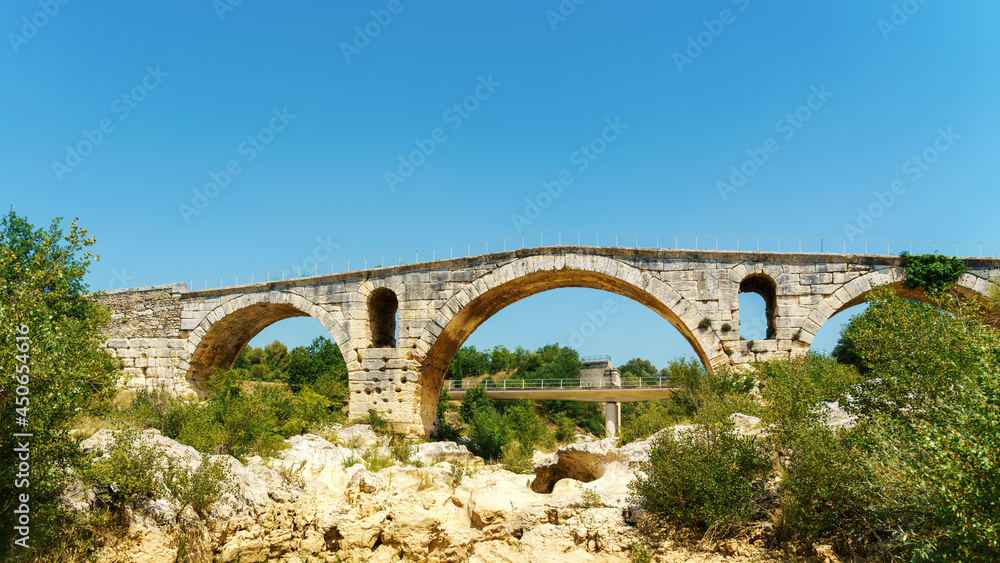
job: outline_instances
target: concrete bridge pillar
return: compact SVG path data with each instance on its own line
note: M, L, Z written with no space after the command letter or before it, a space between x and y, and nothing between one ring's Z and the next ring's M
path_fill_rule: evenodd
M621 425L621 407L620 403L612 402L605 403L605 421L606 437L612 437L616 436L617 432Z

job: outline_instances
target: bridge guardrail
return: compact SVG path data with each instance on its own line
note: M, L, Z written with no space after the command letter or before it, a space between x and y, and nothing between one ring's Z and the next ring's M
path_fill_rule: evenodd
M622 378L622 385L613 385L602 380L583 380L574 378L566 379L509 379L476 381L444 380L444 388L449 391L467 390L480 387L490 390L512 390L569 389L619 389L642 388L670 388L669 379L661 377L647 377L643 378Z
M188 290L211 289L313 276L423 263L444 259L460 258L510 250L568 245L619 248L642 248L676 250L714 250L723 251L893 255L906 251L913 254L944 253L965 258L1000 257L1000 243L919 241L884 239L846 239L830 238L660 234L552 231L485 240L465 244L389 253L364 257L344 258L318 263L312 260L305 264L194 278L189 278Z

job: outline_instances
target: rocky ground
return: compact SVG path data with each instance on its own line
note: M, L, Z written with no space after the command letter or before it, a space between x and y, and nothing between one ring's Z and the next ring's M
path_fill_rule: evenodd
M385 441L363 425L337 430L330 441L310 434L289 438L289 448L268 462L252 457L245 466L232 457L218 456L230 465L232 490L202 518L164 499L143 502L127 511L130 537L106 548L102 560L133 562L232 562L291 561L574 562L630 561L630 544L646 542L654 561L771 561L769 553L745 541L696 545L695 539L659 530L627 502L627 485L648 453L649 442L642 440L617 449L611 440L583 441L560 448L554 455L537 454L536 475L520 475L488 465L452 441L414 445L416 465L388 467L373 473L362 464L348 464L369 447L385 447ZM194 449L147 430L146 436L163 446L169 456L198 464L201 458ZM68 496L78 509L87 509L94 501L94 492L80 489ZM84 442L86 448L100 448L115 437L104 429ZM816 561L834 561L818 553Z

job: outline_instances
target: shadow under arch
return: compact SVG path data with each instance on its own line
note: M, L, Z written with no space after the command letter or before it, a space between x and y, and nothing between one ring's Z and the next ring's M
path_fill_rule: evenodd
M620 266L615 275L607 274L601 266L590 270L567 267L560 269L539 269L523 268L527 272L506 281L490 280L473 291L479 295L469 295L468 290L478 284L480 279L468 285L465 291L452 298L441 310L449 312L450 318L436 318L431 324L442 327L421 362L420 415L425 429L431 429L436 423L437 404L445 373L453 357L472 333L483 323L504 308L531 295L559 288L585 288L603 290L629 298L653 310L676 328L692 347L699 359L708 370L713 370L711 358L702 342L710 342L714 357L714 348L721 350L721 343L713 331L701 336L701 340L680 316L696 310L665 283L657 281L655 286L645 289L627 279L639 279L637 269L634 276L627 275L630 266L608 258ZM483 277L497 276L495 271Z
M318 321L327 331L348 364L356 360L356 354L342 326L325 310L297 294L286 292L268 292L264 293L245 294L220 305L210 312L188 338L186 346L191 358L189 362L186 377L193 390L202 398L207 392L204 382L208 380L216 369L229 369L244 346L265 328L284 319L309 316Z
M816 326L815 332L806 332L801 339L808 341L811 350L815 336L825 323L835 316L865 302L875 287L891 287L899 297L932 305L937 305L923 288L913 289L905 289L902 283L903 276L901 268L888 273L873 272L857 278L866 289L852 291L847 284L822 301L809 318ZM968 273L960 277L950 292L954 295L970 300L980 305L985 305L987 296L983 288L988 288L988 284L983 284L983 279Z

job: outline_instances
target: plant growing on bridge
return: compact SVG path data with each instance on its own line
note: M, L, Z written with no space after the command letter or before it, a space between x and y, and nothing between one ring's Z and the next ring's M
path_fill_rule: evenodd
M905 251L900 254L905 272L903 287L907 289L923 288L932 293L940 293L956 283L966 270L964 262L957 258L934 254L912 255Z

